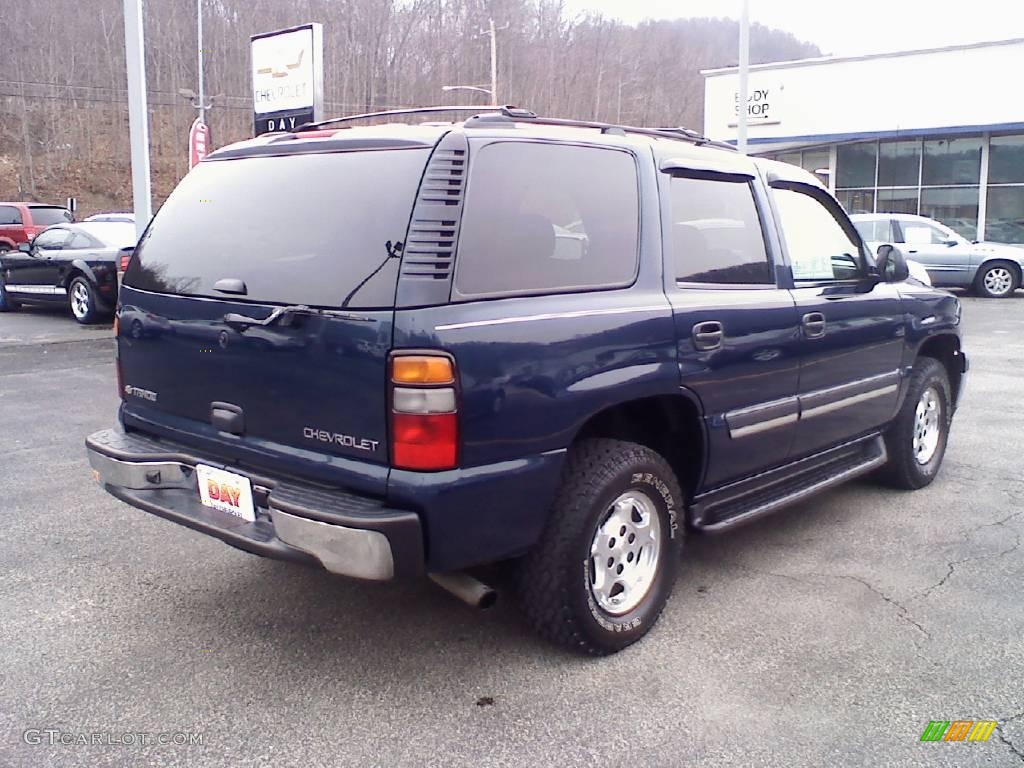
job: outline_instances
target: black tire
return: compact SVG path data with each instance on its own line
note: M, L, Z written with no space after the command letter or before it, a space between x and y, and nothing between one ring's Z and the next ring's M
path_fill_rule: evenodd
M662 456L643 445L612 439L590 439L575 446L568 457L562 483L540 542L518 563L517 588L523 614L538 633L550 641L590 655L603 655L617 652L643 637L658 619L670 595L676 579L685 529L682 496L675 474ZM609 612L599 605L590 584L595 570L590 548L613 510L611 504L629 492L650 501L658 520L661 536L652 575L639 602L620 616ZM634 538L622 539L616 552L623 562L614 566L620 574L627 560L634 562L625 551ZM631 507L630 519L640 522L639 508ZM642 550L634 552L637 568L641 560ZM613 538L606 543L616 546Z
M906 397L897 416L888 429L885 436L888 460L881 473L883 478L892 486L908 490L915 490L929 485L938 474L946 449L951 421L951 389L946 369L940 362L932 358L922 357L915 363L910 379ZM915 447L918 425L918 407L925 393L930 390L934 393L936 405L939 412L936 416L937 442L927 461L921 462Z
M81 274L72 279L68 286L68 308L75 320L81 324L91 324L97 322L102 316L95 290L89 281Z
M1017 265L1006 261L993 261L982 265L977 274L974 283L974 290L981 296L987 298L1006 298L1010 296L1020 287L1021 281L1020 269Z
M12 299L7 292L3 279L4 278L0 278L0 312L9 312L18 310L21 306L20 303Z

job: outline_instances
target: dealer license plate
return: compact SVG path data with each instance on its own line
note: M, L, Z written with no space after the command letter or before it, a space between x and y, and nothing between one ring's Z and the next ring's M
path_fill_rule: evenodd
M202 505L233 515L249 522L255 522L255 512L250 481L246 477L209 466L198 464L196 470L201 501Z

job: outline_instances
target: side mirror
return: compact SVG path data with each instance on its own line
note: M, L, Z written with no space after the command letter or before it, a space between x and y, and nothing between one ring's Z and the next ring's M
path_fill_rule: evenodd
M948 247L952 247L958 245L959 241L954 238L949 238L942 241L944 245Z
M18 250L23 253L27 254L31 254L32 250L32 245L28 242L23 242L18 245Z
M884 244L878 247L876 262L878 271L882 279L887 282L903 282L909 278L909 268L902 252L890 244Z

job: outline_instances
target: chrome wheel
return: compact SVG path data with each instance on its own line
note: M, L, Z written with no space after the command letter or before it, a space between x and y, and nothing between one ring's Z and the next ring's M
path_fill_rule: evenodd
M993 267L986 272L983 278L983 284L985 288L990 294L1000 296L1009 293L1013 287L1013 275L1009 269L1004 267Z
M913 451L915 459L919 465L925 465L933 458L938 447L941 434L941 402L938 393L934 387L929 387L923 393L916 406L915 415L913 445Z
M87 317L90 309L90 297L88 288L86 284L80 280L77 280L72 287L71 296L71 308L74 315L78 320L82 320Z
M612 615L622 615L636 608L649 592L658 570L662 536L661 520L654 502L643 492L631 489L618 497L609 508L595 534L590 551L590 592L600 609Z

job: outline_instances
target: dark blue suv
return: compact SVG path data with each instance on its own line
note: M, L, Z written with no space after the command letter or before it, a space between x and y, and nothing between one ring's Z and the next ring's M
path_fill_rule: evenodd
M321 565L330 572L375 580L427 575L472 604L488 602L494 593L465 569L503 561L512 564L524 614L545 637L588 653L613 653L646 634L673 590L685 531L720 531L870 471L907 490L926 486L939 470L967 367L958 332L961 310L956 297L909 280L903 256L887 245L871 255L840 206L812 176L792 166L743 156L684 130L635 128L544 118L506 107L457 122L354 126L344 120L262 137L213 152L183 180L149 226L125 274L118 315L119 427L88 437L89 460L102 487L121 500L259 555Z

